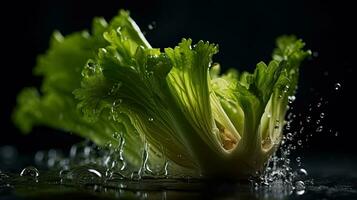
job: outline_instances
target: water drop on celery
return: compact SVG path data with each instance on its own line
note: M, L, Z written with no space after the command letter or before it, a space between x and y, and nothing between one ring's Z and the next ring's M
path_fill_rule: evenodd
M289 88L289 86L287 84L284 88L283 92L286 93L288 92Z
M114 131L113 136L115 139L120 139L121 135L119 132L115 132Z
M278 129L280 126L280 122L281 121L277 120L276 119L274 129Z

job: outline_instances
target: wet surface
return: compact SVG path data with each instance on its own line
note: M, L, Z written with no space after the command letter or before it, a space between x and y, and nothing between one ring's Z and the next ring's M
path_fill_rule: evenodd
M80 183L71 181L64 181L59 178L58 171L41 171L41 176L20 176L16 174L8 173L1 173L0 177L0 189L1 199L61 199L65 198L88 199L191 199L292 199L357 199L357 179L353 177L332 176L328 177L312 177L307 181L305 190L296 190L285 184L277 182L267 187L254 188L250 182L227 182L215 181L217 182L188 179L175 180L171 179L156 179L126 180L118 178L114 178L106 181L93 179L89 181Z
M23 156L18 153L15 148L10 146L0 147L0 200L4 199L8 200L15 199L62 199L66 198L71 199L216 199L220 200L233 199L279 200L280 199L319 199L323 200L334 199L357 199L357 170L356 156L352 155L340 155L322 154L310 155L310 157L303 157L303 166L308 172L308 176L300 183L296 181L291 184L279 181L272 182L268 185L256 187L255 184L249 181L233 182L215 181L206 181L194 179L152 179L146 178L138 180L129 180L115 173L108 178L106 172L100 168L81 168L81 167L68 170L53 169L49 170L36 165L34 155Z

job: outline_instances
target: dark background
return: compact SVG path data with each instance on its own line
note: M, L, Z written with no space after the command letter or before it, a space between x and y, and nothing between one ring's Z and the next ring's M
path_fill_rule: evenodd
M276 1L225 1L221 0L191 1L187 0L173 1L113 1L78 1L12 1L7 5L1 5L1 80L1 118L0 145L15 145L20 153L29 153L40 149L65 148L79 141L78 137L43 127L35 128L31 134L24 136L13 126L10 116L16 102L16 95L24 86L40 86L41 78L32 76L32 71L37 55L45 52L52 31L56 29L66 35L72 32L90 28L91 21L94 16L103 16L108 20L117 14L118 9L127 9L131 11L131 15L146 34L149 42L155 47L174 47L183 37L191 38L195 41L206 40L220 44L220 53L213 59L221 64L224 69L234 67L243 70L253 70L258 61L269 61L275 38L283 34L294 34L306 41L307 47L315 52L315 56L304 63L301 72L301 78L293 113L300 114L294 122L292 130L300 131L299 121L303 122L305 129L299 138L304 140L303 155L323 155L334 162L335 158L353 159L356 152L355 113L354 83L355 75L355 62L353 57L356 53L355 45L356 35L351 31L355 25L353 6L341 1L311 1L307 0L295 1L280 0ZM321 123L324 128L321 133L315 133L317 126L315 122L322 111L326 116ZM313 117L313 122L309 124L304 121L309 114ZM153 30L149 30L148 25L157 22ZM338 90L334 89L336 82L343 86ZM306 135L314 134L306 143ZM319 102L323 103L321 107L316 107Z

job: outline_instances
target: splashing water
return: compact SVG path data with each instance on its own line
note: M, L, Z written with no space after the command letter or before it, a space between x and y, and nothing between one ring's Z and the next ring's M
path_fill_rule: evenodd
M111 187L119 189L119 197L127 188L133 188L138 190L138 182L146 187L153 185L158 188L162 188L166 184L177 183L184 180L183 184L197 182L202 182L202 180L194 179L169 179L180 177L173 173L171 164L165 156L164 149L160 149L160 161L151 162L153 153L150 145L144 141L139 154L140 158L138 167L132 166L126 157L126 142L122 132L114 132L113 136L118 142L117 147L113 147L111 143L104 147L98 147L88 140L71 146L67 157L61 150L50 149L49 151L38 151L35 155L34 161L36 165L40 170L32 166L26 167L19 173L21 179L38 185L42 178L47 176L42 173L41 169L47 169L56 173L54 176L58 178L57 183L61 185L68 185L86 187L90 186L93 191L101 191L106 190ZM317 102L309 105L308 109L308 113L301 114L295 112L292 105L296 97L289 97L289 101L290 113L288 114L286 122L276 121L276 127L284 126L284 134L282 138L280 147L274 155L269 160L264 171L256 174L250 181L252 190L255 195L265 195L268 193L275 194L274 199L284 199L288 194L303 195L312 182L309 178L308 173L303 164L303 156L292 157L294 151L304 148L309 140L315 133L319 134L328 133L337 136L339 132L327 128L324 124L324 120L329 117L324 109L328 103L324 98L319 98ZM141 199L146 199L149 193L145 192L137 191L136 196ZM0 171L0 182L9 178L8 176ZM340 90L342 85L336 84L334 90ZM9 188L12 186L7 183L0 185ZM162 196L166 198L166 192ZM150 118L149 121L155 120Z
M82 185L89 183L102 184L111 180L124 179L138 181L147 178L170 178L175 177L170 171L170 164L162 152L161 157L161 164L158 166L153 166L150 161L151 152L150 145L144 142L141 152L141 163L139 168L136 168L126 161L125 154L125 148L126 142L122 132L115 132L112 136L119 141L117 148L113 148L110 143L105 147L99 147L88 141L83 142L72 146L69 152L69 156L66 157L59 151L51 149L47 152L40 151L35 154L35 163L40 166L59 170L58 175L62 183L67 183L72 180L77 184ZM285 134L283 135L280 147L276 153L271 157L264 172L257 173L257 177L251 179L253 185L256 190L260 190L265 187L275 187L283 185L287 191L295 191L296 194L303 194L308 174L306 169L302 168L302 157L299 156L293 159L294 163L291 160L291 153L299 148L303 148L304 143L313 135L310 133L304 141L301 137L308 128L316 124L316 133L322 132L325 129L320 125L327 115L320 109L328 103L321 98L314 106L309 106L309 113L306 118L302 120L298 120L303 115L290 113L285 124ZM318 111L320 111L319 118L313 118L311 113ZM294 101L296 97L290 97L290 110L293 111L291 105ZM298 131L290 130L298 124ZM278 121L276 125L281 127L282 123ZM155 120L150 118L149 121ZM291 167L294 165L298 167Z
M292 153L298 149L302 149L304 146L315 133L320 134L326 129L323 125L321 125L327 116L326 112L323 112L324 107L326 107L329 102L320 97L317 103L309 105L307 114L305 115L294 113L292 104L296 97L289 97L289 107L290 113L288 114L284 129L284 132L279 149L277 151L269 160L264 171L260 173L257 172L257 176L251 179L252 187L254 190L259 191L274 190L278 189L281 190L281 194L290 194L294 192L297 195L303 195L307 186L311 185L313 181L309 179L307 169L302 168L303 160L301 156L296 156L295 163L291 163ZM341 89L341 83L337 83L333 86L336 91ZM335 136L338 136L338 132L331 129L328 131ZM297 127L297 130L293 131L291 127ZM277 200L282 198L276 197Z

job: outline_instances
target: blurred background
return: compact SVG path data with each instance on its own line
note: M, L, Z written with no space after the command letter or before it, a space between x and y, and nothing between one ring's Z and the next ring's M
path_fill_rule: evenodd
M69 148L71 144L81 141L80 137L43 127L35 128L30 135L22 135L11 122L11 114L16 102L16 95L24 86L41 86L41 77L32 76L32 69L35 65L37 55L46 52L52 31L58 30L65 35L72 32L90 28L93 16L104 16L108 21L121 9L130 10L132 17L145 33L148 40L154 47L174 47L183 37L191 38L195 41L204 40L219 44L220 52L214 57L214 61L219 62L224 70L232 67L242 70L254 70L255 64L262 60L268 62L273 48L275 38L284 34L294 34L303 39L314 53L312 59L306 61L302 67L297 98L293 105L292 113L296 115L291 130L299 132L303 126L304 129L297 139L302 139L303 145L297 152L312 163L315 159L322 160L321 166L332 165L338 170L340 164L349 165L356 162L356 139L354 126L355 90L355 62L353 57L356 53L355 44L355 35L352 30L356 23L353 14L353 6L341 1L286 1L282 0L270 1L228 1L216 0L194 1L187 0L173 1L152 0L148 1L86 1L82 0L40 1L11 1L7 6L2 6L1 19L1 96L1 115L0 148L4 153L4 148L11 146L16 147L16 154L31 154L36 151L54 148ZM312 117L312 123L305 123L308 116ZM322 132L315 130L323 125ZM316 120L321 120L321 124L316 124ZM324 117L320 118L322 112Z

